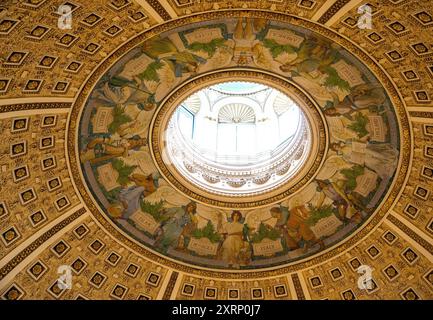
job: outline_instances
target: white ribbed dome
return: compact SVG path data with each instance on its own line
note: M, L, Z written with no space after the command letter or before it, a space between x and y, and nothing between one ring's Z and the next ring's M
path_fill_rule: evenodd
M170 161L189 181L211 192L219 194L235 194L239 196L252 193L258 193L278 187L297 172L303 165L309 153L311 141L311 131L305 116L299 107L287 96L281 92L268 86L247 82L226 82L205 88L187 98L173 114L166 132L167 152ZM247 88L255 88L254 93L244 95ZM260 88L260 96L256 93Z

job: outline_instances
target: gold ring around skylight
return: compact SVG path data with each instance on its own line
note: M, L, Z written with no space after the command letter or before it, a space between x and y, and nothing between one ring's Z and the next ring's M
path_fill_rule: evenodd
M199 202L218 207L231 208L252 208L272 204L291 196L313 179L321 165L327 149L327 128L323 116L314 101L300 88L286 79L261 71L236 69L231 69L206 74L196 77L176 88L161 104L155 114L150 127L150 147L152 156L160 172L171 185L187 196ZM239 81L263 84L280 91L292 99L300 108L304 114L307 121L311 139L310 147L305 160L302 165L293 176L274 187L260 192L242 193L234 193L214 192L193 182L180 171L167 154L166 130L170 119L180 103L196 92L206 87L228 81Z

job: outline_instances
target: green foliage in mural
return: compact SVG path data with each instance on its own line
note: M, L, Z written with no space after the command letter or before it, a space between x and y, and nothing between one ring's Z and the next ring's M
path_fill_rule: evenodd
M145 200L142 200L140 204L141 210L149 214L158 222L163 222L169 219L171 217L168 215L164 215L163 207L164 203L164 201L162 200L156 203L151 203Z
M108 129L109 133L114 134L122 124L132 121L132 120L124 111L121 107L117 106L115 108L114 106L112 113L114 121L109 125Z
M114 203L117 201L119 193L120 193L122 189L121 187L118 187L110 191L106 191L105 188L102 188L102 192L109 202Z
M157 72L159 69L163 67L163 66L162 62L158 61L154 61L147 66L146 70L139 74L138 77L138 78L142 80L153 81L158 82L160 79Z
M125 79L121 77L117 76L112 76L114 77L111 77L107 80L109 85L115 87L121 87L133 85L134 83L133 81Z
M202 238L206 238L210 240L212 243L216 243L222 240L221 235L216 232L214 227L211 221L208 221L207 225L203 228L194 230L192 234L193 237L198 239Z
M331 216L334 213L332 205L326 205L324 206L319 207L311 206L309 207L310 211L310 213L309 217L306 222L308 225L313 226L321 219L324 218Z
M275 229L262 223L261 223L256 233L253 234L252 238L252 242L257 243L261 242L262 240L266 238L271 240L275 240L279 238L280 237L280 233Z
M274 58L278 57L281 53L286 53L290 54L296 52L296 48L292 46L288 45L281 45L276 42L276 41L269 39L264 39L263 42L264 46L270 49L271 53Z
M337 87L343 90L350 90L350 86L348 82L344 80L339 76L337 71L333 67L327 66L323 68L323 71L329 75L325 81L325 85L328 87Z
M367 128L366 128L369 121L367 117L361 113L357 113L354 118L354 122L348 125L348 128L356 132L359 138L361 138L367 135L368 133Z
M129 177L136 167L137 166L130 166L125 164L123 160L119 159L115 158L117 159L113 159L112 164L113 168L119 173L119 178L118 176L117 181L120 185L124 186L130 181Z
M212 57L215 53L218 47L220 47L224 46L225 40L226 39L220 38L216 38L218 39L214 39L207 43L203 43L195 42L193 43L189 46L192 51L203 51L207 53L209 57Z
M143 52L149 56L155 59L159 57L162 54L173 53L178 52L177 48L171 40L167 38L163 38L157 37L150 41L146 41L143 45Z
M356 180L357 177L363 174L364 174L364 167L363 167L359 165L356 165L349 169L343 169L339 171L345 176L346 180L346 186L349 190L353 190L355 189L357 185Z

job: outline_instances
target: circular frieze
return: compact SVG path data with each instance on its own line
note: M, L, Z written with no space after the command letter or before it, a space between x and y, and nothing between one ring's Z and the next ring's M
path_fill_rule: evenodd
M290 272L328 259L355 244L380 221L393 204L407 173L410 145L407 117L400 99L384 72L360 50L348 41L316 24L288 16L268 12L241 11L237 12L216 12L185 18L143 33L109 57L89 79L73 107L68 138L71 167L81 194L89 209L106 230L125 245L159 263L187 272L216 277L260 277ZM164 159L163 148L167 140L166 132L175 108L192 94L205 87L226 81L248 81L268 86L286 94L300 106L311 131L311 146L305 161L293 179L257 194L229 197L193 185ZM229 273L235 269L243 272Z

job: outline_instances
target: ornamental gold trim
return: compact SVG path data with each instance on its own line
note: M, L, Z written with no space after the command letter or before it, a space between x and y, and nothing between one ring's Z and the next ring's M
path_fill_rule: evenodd
M257 208L277 203L288 198L312 181L324 162L328 144L328 133L322 113L319 109L306 94L294 84L280 76L256 70L235 68L218 71L198 76L172 90L171 94L162 102L160 107L155 113L150 125L150 149L154 160L158 168L166 179L179 191L189 197L211 206L234 209ZM240 198L214 194L204 189L194 185L189 181L174 167L171 170L164 160L164 151L165 147L162 136L168 121L179 104L183 99L206 86L228 80L253 81L270 86L288 95L299 103L299 108L304 112L313 132L312 139L313 145L309 152L308 159L291 180L296 183L285 182L273 190L259 194Z

